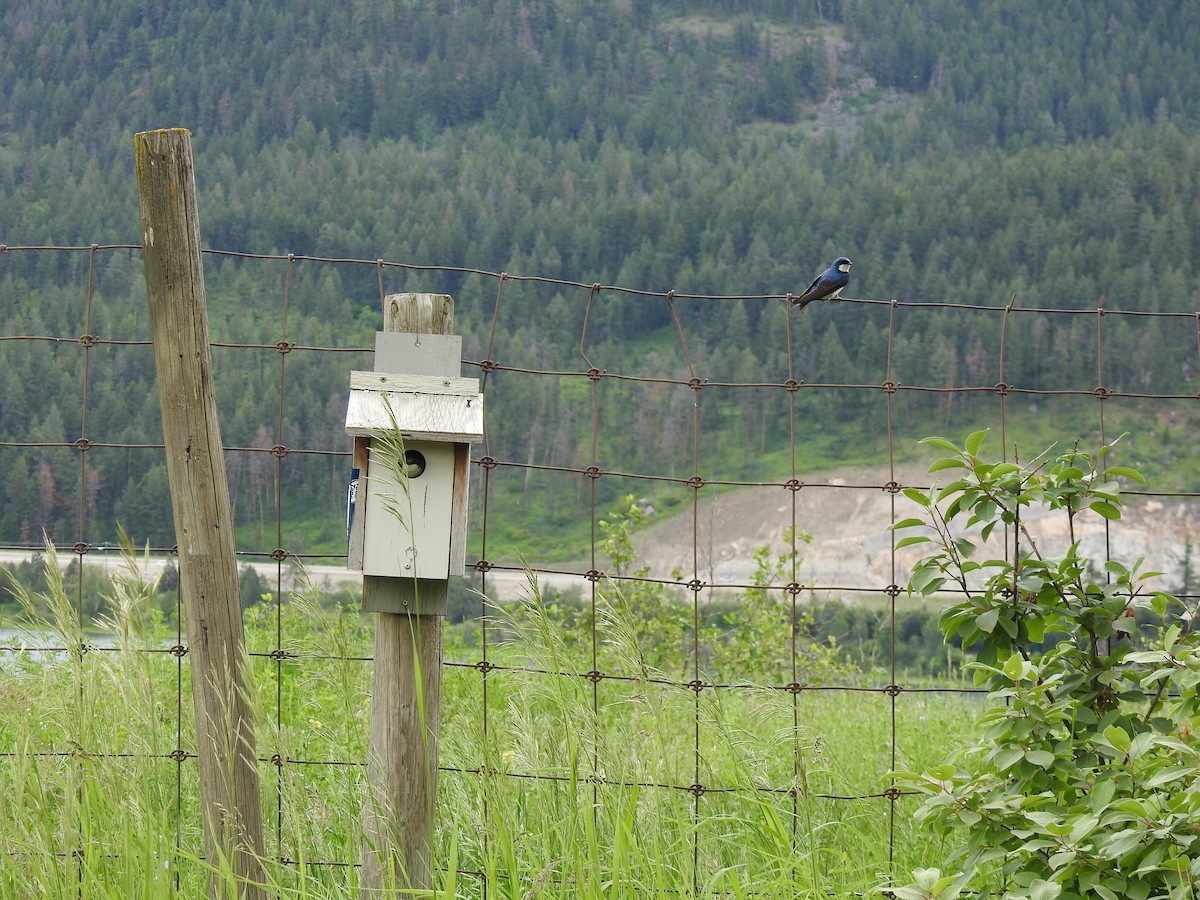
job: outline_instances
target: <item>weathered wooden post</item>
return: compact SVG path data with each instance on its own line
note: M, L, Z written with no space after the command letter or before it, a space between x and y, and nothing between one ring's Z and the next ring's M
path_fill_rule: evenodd
M478 380L460 377L461 338L453 333L453 300L446 295L400 294L385 297L384 331L377 335L374 372L352 372L346 429L355 438L354 467L361 472L349 525L349 566L364 571L363 608L377 613L368 766L369 795L364 815L365 849L361 883L364 897L375 897L390 889L421 891L433 887L432 839L438 763L444 622L449 576L464 574L470 442L482 439L483 412Z
M215 874L209 883L211 897L263 898L263 839L254 727L249 699L252 688L240 609L232 515L214 391L190 136L185 128L136 133L134 140L145 275L175 531L194 700L205 850L210 866L228 865L239 878L235 896L227 892L228 883Z

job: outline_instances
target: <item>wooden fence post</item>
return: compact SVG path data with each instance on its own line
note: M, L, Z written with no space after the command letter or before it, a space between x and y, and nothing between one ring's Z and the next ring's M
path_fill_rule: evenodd
M444 614L378 612L376 620L368 767L369 795L364 815L365 844L361 882L363 898L377 898L387 889L428 891L433 883L432 845L438 764L444 625ZM453 300L449 296L429 294L395 294L385 299L384 331L444 335L453 333ZM365 609L395 606L395 596L417 599L417 591L404 579L364 575L363 596ZM445 609L446 583L421 579L419 607Z
M263 898L263 837L255 738L250 699L253 688L244 641L230 500L214 391L190 136L184 128L137 133L134 142L145 274L171 496L194 701L205 851L210 866L228 865L238 878L235 896L215 872L210 882L210 897Z

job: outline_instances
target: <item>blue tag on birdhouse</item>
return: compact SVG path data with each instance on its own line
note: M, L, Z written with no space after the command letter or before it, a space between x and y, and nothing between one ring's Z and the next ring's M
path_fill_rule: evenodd
M347 538L349 541L349 537L354 515L360 475L360 469L356 467L351 470L347 491L347 513L346 520Z

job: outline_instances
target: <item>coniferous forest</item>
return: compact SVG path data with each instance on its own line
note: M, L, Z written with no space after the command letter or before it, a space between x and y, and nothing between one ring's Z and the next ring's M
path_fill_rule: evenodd
M988 3L983 0L353 0L349 3L216 0L195 4L61 1L5 4L0 12L0 244L139 244L132 134L177 125L192 130L203 242L216 250L397 261L701 295L778 295L800 290L840 252L854 258L853 298L1042 308L1005 350L1008 382L1033 387L1095 385L1094 324L1051 311L1073 309L1190 313L1200 306L1200 4L1135 0ZM109 540L121 520L137 540L173 544L164 465L135 448L93 454L83 504L73 449L9 449L0 479L0 544L73 539L80 508ZM70 442L79 437L81 360L77 345L0 341L0 442ZM0 253L0 335L81 335L85 256ZM782 382L779 303L746 303L729 312L698 303L684 309L693 361L712 380ZM288 338L306 344L369 347L380 320L374 270L297 264ZM950 308L907 317L896 332L892 363L906 384L994 384L994 334ZM162 441L149 347L99 347L90 361L88 411L92 439L131 445ZM576 369L585 291L517 291L495 324L494 357L548 370ZM834 306L800 320L804 379L835 384L880 384L886 307ZM1119 318L1107 326L1104 379L1108 389L1194 394L1197 366L1195 335ZM538 464L567 459L588 433L572 381L544 382L490 410L506 457ZM213 341L275 344L283 268L209 257L206 270ZM284 444L342 450L346 371L368 361L294 354L289 360ZM278 355L215 349L224 441L235 448L273 445ZM656 371L653 354L676 341L668 308L632 295L607 301L593 331L607 369ZM149 337L139 253L105 252L95 276L91 334L137 340ZM708 420L712 445L742 447L743 466L721 475L775 477L771 454L788 446L787 421L733 397ZM466 356L479 361L490 332L495 284L466 273L440 270L391 273L388 289L453 293ZM297 518L313 514L333 524L311 549L336 547L345 462L334 457L288 462L286 494ZM246 454L230 471L243 527L271 519L273 465ZM865 392L842 402L806 394L805 410L850 446L868 434ZM666 402L621 469L663 468L652 429L672 427ZM901 395L899 411L935 424L947 398ZM568 496L542 500L540 527L558 528L576 512ZM603 399L614 422L630 400L616 386Z

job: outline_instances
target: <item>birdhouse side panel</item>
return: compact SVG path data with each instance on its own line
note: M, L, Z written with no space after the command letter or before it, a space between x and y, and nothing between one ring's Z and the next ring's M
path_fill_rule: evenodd
M450 573L450 554L454 497L455 445L443 442L414 440L405 443L406 450L420 454L423 461L420 473L413 476L399 475L373 452L365 481L366 511L364 527L363 572L368 575L403 578L446 579Z

